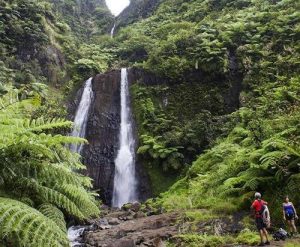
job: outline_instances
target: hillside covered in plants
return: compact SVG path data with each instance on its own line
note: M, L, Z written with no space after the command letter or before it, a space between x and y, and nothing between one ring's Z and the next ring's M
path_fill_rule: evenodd
M76 106L78 91L89 77L94 77L94 89L100 91L93 100L107 105L110 100L107 90L115 87L114 74L121 68L129 68L133 75L129 90L136 135L136 159L143 169L152 197L141 206L143 213L180 212L178 232L174 238L164 239L168 246L221 246L238 244L253 245L258 243L254 224L249 212L254 193L259 190L268 203L274 229L283 226L282 213L283 197L288 195L300 212L300 2L292 0L132 0L129 6L117 18L112 15L103 0L42 0L12 0L0 2L0 246L68 246L67 227L73 222L86 223L99 217L104 199L100 197L103 192L94 186L102 181L93 181L86 170L86 158L69 150L70 144L88 144L84 138L70 136L73 126L74 115L69 108ZM200 229L204 223L214 224L216 219L226 219L238 215L242 228L238 231L217 235ZM93 116L86 126L97 126L101 119ZM108 118L113 128L121 120ZM108 153L109 146L104 150L96 149L98 153ZM96 81L106 83L97 89ZM102 90L106 92L104 99L100 98ZM110 115L100 111L101 116ZM87 133L98 133L90 129ZM114 34L110 32L115 24Z
M65 102L76 85L86 78L85 70L93 71L90 76L98 72L105 71L108 67L105 59L95 62L88 60L90 48L87 41L95 34L105 33L112 23L113 18L103 1L33 1L14 0L0 2L0 145L0 246L69 246L66 224L72 219L79 221L98 216L100 202L95 200L96 193L92 192L92 180L80 173L85 170L80 157L69 150L69 144L86 143L84 139L68 136L73 125L71 121L65 120L67 114ZM90 26L81 27L87 21ZM105 54L98 55L106 57Z
M294 192L297 186L299 167L299 13L299 3L292 1L243 1L163 1L152 16L120 30L116 38L107 45L118 48L117 54L121 63L144 69L165 78L166 84L153 86L136 85L132 88L135 110L138 121L141 141L138 153L152 164L157 164L164 171L182 171L183 179L175 185L174 198L171 193L167 194L170 204L177 206L176 202L184 202L183 207L189 206L189 197L194 207L202 200L203 193L208 193L208 201L215 194L219 198L238 198L242 201L251 195L253 191L260 190L276 200L281 200L282 196L290 193L295 195L295 200L300 200ZM177 198L176 187L186 191L185 196Z

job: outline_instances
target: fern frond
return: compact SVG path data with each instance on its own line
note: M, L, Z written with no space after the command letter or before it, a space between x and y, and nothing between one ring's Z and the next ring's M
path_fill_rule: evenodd
M98 215L100 213L99 208L93 198L96 195L92 194L83 193L85 190L81 187L76 186L71 184L62 184L56 187L60 191L69 197L76 205L84 215L87 218Z
M55 222L57 226L59 226L62 231L67 232L65 218L64 220L64 215L61 210L51 204L45 203L41 205L40 206L38 209L40 212L48 218Z
M73 124L72 122L63 120L64 119L58 119L46 120L43 118L37 118L39 119L34 119L30 121L26 120L23 123L24 128L28 131L31 132L40 132L45 130L49 130L57 128L70 128Z
M0 197L0 222L1 226L0 231L0 237L3 239L7 238L8 239L15 237L22 239L22 243L19 243L20 246L37 247L43 246L44 243L51 243L47 246L68 246L68 240L65 233L51 220L38 211L18 201L6 198ZM42 232L47 232L47 235L43 235Z
M10 89L12 90L9 90L7 94L6 94L0 98L0 110L7 109L7 107L15 103L19 102L18 91L19 90L14 89Z
M59 208L63 209L70 215L76 216L79 219L85 219L84 215L74 202L65 195L58 191L54 189L38 184L37 181L23 177L23 178L19 180L18 184L22 185L22 186L32 190L34 191L37 197L41 199L41 201L53 204Z
M274 152L269 152L265 154L261 157L259 161L260 161L264 169L268 169L268 168L276 166L281 159L288 154L284 153L286 152L280 151L272 151Z
M31 118L31 113L40 103L39 97L18 101L16 90L0 98L0 218L0 246L3 241L16 246L26 246L30 247L51 246L59 247L69 245L66 236L66 228L63 214L81 219L85 219L98 214L99 209L94 198L95 195L85 190L92 187L91 179L75 172L86 168L80 161L80 155L72 152L68 149L68 145L72 143L79 144L87 142L83 139L67 136L50 134L52 129L56 132L58 128L67 128L71 127L71 122L60 119L48 120L41 118L35 120ZM39 206L39 211L33 208ZM8 198L18 198L18 200Z

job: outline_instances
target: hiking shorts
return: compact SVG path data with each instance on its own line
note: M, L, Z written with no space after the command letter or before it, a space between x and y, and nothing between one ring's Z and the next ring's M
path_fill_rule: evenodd
M295 219L295 215L293 214L285 214L285 216L286 220L290 221Z
M267 227L262 218L256 218L256 224L257 228L259 231Z

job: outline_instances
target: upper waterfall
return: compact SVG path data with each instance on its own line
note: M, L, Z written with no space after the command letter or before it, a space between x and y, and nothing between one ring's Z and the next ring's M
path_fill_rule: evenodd
M124 67L121 71L121 121L119 137L119 148L117 156L115 160L115 167L114 186L113 193L112 206L116 207L120 207L126 203L135 201L137 198L136 187L135 164L135 153L134 140L131 121L131 109L129 103L129 91L127 69Z
M116 25L115 23L111 30L111 34L110 32L111 35L111 38L113 38Z
M88 119L88 115L91 103L93 99L92 82L92 78L89 78L85 83L84 89L81 98L80 103L77 109L74 121L74 127L71 136L85 138L86 127ZM74 152L80 153L82 149L83 145L84 144L75 145L77 144L71 144L70 149Z

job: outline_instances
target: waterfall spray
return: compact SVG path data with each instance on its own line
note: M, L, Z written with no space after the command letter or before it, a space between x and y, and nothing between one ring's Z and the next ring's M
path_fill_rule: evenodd
M114 188L113 193L112 206L117 207L121 207L123 204L137 200L136 191L135 163L135 151L131 120L131 111L129 103L129 93L128 78L127 69L123 68L121 71L121 123L119 137L119 148L117 156L115 160L115 165Z

